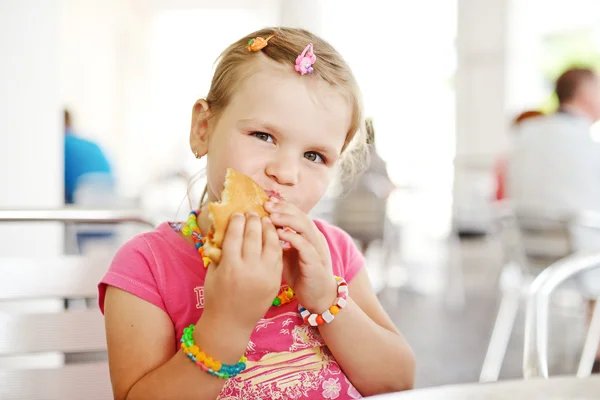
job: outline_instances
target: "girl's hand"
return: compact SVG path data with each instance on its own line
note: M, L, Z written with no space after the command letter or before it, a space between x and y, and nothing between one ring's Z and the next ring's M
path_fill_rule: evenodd
M270 217L274 224L278 227L277 232L280 239L290 244L292 249L284 253L285 260L283 274L285 281L292 287L300 303L313 313L320 313L332 306L337 294L337 286L332 271L331 258L328 245L325 238L310 218L303 212L291 203L272 197L265 205L266 210L271 213ZM282 228L290 228L292 231Z
M220 320L233 328L239 327L250 333L259 319L263 317L277 295L281 285L282 267L282 252L274 225L269 218L260 219L256 213L250 213L245 216L238 213L232 216L224 238L222 258L219 265L209 264L205 282L205 306L202 319L206 318L211 321Z

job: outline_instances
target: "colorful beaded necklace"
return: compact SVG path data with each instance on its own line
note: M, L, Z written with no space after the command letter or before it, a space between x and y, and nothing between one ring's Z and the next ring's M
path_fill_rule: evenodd
M198 228L197 220L200 210L195 211L191 211L184 226L180 223L171 223L171 228L176 232L180 232L185 236L191 236L196 249L202 258L205 268L211 263L211 259L204 255L204 246L206 239L202 234L199 227ZM289 303L294 299L294 291L289 286L283 288L277 297L273 300L272 305L276 307Z
M206 241L201 232L197 224L197 218L200 213L200 209L196 211L191 211L186 222L184 226L180 223L171 223L171 228L177 232L181 232L185 236L191 236L195 247L198 252L202 258L205 267L209 267L208 266L212 260L204 255L204 245Z

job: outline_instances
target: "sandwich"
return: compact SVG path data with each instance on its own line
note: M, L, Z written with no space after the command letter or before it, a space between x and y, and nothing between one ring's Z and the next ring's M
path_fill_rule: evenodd
M271 195L281 198L275 191L266 191L249 177L238 172L228 167L226 174L225 180L220 202L213 202L208 204L208 216L212 223L212 226L207 235L205 241L204 256L210 258L212 262L218 264L221 259L222 247L225 233L232 214L238 212L244 214L251 212L255 212L260 218L270 215L264 210L264 205Z

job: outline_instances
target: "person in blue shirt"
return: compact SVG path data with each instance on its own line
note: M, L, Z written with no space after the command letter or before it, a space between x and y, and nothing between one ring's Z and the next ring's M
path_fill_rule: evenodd
M80 182L81 178L88 174L104 174L109 180L113 180L113 175L112 170L107 158L99 146L95 143L77 136L73 130L71 116L68 110L64 110L65 144L64 150L65 162L65 166L64 170L65 176L65 201L68 205L74 203L74 195Z

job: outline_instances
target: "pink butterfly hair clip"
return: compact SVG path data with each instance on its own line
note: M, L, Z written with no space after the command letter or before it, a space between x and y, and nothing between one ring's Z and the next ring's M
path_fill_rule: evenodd
M305 48L301 54L297 57L295 66L295 70L301 74L301 75L310 74L313 72L313 67L312 67L316 60L316 57L313 52L313 43L309 43Z

